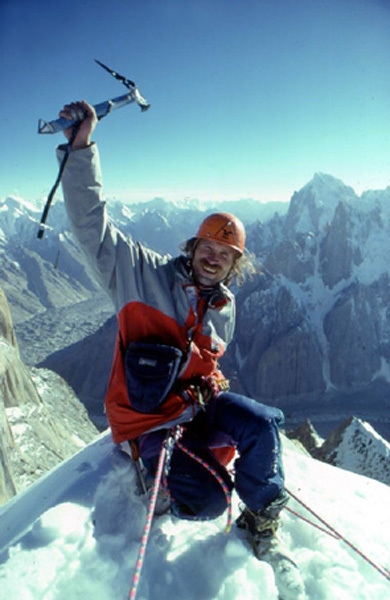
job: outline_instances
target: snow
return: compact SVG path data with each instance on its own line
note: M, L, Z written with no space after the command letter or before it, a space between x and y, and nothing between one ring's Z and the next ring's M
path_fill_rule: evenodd
M107 431L91 444L22 493L0 508L0 597L24 600L124 600L129 593L140 540L146 517L145 500L135 494L135 472L131 461L112 444ZM154 518L137 596L138 600L277 600L273 572L269 565L254 558L244 534L234 527L229 534L225 534L226 514L215 520L202 522L181 521L169 515ZM390 489L384 484L316 461L299 451L291 441L284 439L284 455L288 489L381 568L390 568L388 545ZM308 598L312 600L384 600L389 598L390 582L344 542L328 535L286 509L282 518L281 536L299 564L305 580ZM290 508L315 521L304 507L291 500ZM234 497L234 517L239 513L238 500Z

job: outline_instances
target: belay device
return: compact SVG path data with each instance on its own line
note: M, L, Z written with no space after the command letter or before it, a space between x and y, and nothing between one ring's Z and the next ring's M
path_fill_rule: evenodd
M52 134L72 128L72 134L68 143L66 149L59 171L57 178L50 192L43 211L38 232L38 238L42 238L44 234L45 224L52 200L61 180L62 174L79 127L81 121L77 120L71 120L59 118L55 120L47 122L40 119L38 125L38 133L43 134ZM100 120L114 110L135 102L139 105L142 111L146 111L150 106L146 99L142 96L134 82L117 73L99 61L95 59L95 62L110 73L114 77L128 88L129 92L127 94L105 101L94 106L98 120Z

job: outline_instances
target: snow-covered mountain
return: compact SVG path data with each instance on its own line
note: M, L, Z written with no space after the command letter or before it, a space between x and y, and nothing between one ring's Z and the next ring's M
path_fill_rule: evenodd
M245 222L248 233L248 247L264 265L264 274L243 286L237 295L238 317L235 341L222 361L225 372L238 388L258 399L278 405L284 410L289 428L295 427L308 417L323 437L352 414L366 420L386 439L390 440L390 315L388 310L390 283L388 260L390 248L390 189L364 192L359 198L349 186L329 175L318 173L302 189L294 193L288 206L282 205L277 214L263 216L264 205L251 201L222 208L237 213ZM30 224L39 218L23 205L18 211L15 199L4 201L0 217L0 228L3 232L0 253L0 269L5 275L5 285L13 313L22 356L28 364L58 364L69 381L80 379L72 365L82 360L85 380L82 385L83 398L103 399L111 355L111 342L107 345L109 356L99 359L106 365L98 378L94 366L100 346L87 353L83 351L84 338L88 335L88 347L93 348L91 336L104 337L99 330L111 315L112 308L106 297L96 296L98 288L71 237L61 203L55 204L49 216L49 228L43 241L23 238L23 218ZM156 199L149 203L127 206L115 201L107 202L111 218L124 232L163 252L175 253L182 240L192 235L205 213L205 207L192 203L181 206ZM113 338L115 323L104 327L109 340ZM49 332L40 338L39 331ZM61 250L57 261L59 239Z
M19 323L38 313L48 309L68 306L92 296L99 288L91 272L84 263L82 254L70 235L63 206L56 203L53 207L51 217L53 225L42 241L37 238L40 211L21 199L13 197L9 197L0 202L0 269L1 285L10 304L14 323Z
M379 481L390 486L390 444L377 433L369 423L355 417L351 416L334 429L324 441L307 418L296 430L286 432L288 437L301 445L312 457L330 464Z
M22 598L26 600L65 600L74 599L115 600L128 598L146 515L146 501L135 494L135 472L131 462L113 447L109 434L105 433L86 448L62 464L41 480L0 508L0 569L1 591L4 598ZM284 455L288 488L300 502L294 499L283 513L280 535L299 565L305 581L308 600L388 600L390 590L388 545L390 488L380 483L319 462L301 453L292 442L284 440ZM154 518L137 595L138 600L183 600L277 600L273 570L269 565L254 558L245 535L234 526L229 534L225 534L226 516L206 522L181 521L169 515ZM333 528L331 532L310 513L302 503ZM234 496L233 509L234 518L239 514L238 501Z
M291 425L301 423L303 408L309 409L307 414L321 434L325 435L342 420L357 412L371 423L381 434L390 439L390 369L390 314L388 310L390 283L388 260L390 248L390 189L368 192L358 198L351 188L327 175L318 174L304 188L293 194L286 217L277 216L264 223L253 224L249 229L249 245L264 264L264 276L244 287L238 297L238 322L236 340L229 350L229 364L236 368L238 378L249 394L259 399L279 404L289 417Z
M385 440L372 428L370 424L354 417L350 417L331 433L323 445L313 453L316 457L328 463L378 480L390 486L390 444Z
M23 359L29 364L36 364L52 353L91 334L113 314L113 308L107 296L102 293L93 273L85 263L84 255L73 241L63 203L59 201L54 203L49 213L46 232L42 240L37 239L40 218L43 207L37 207L18 197L6 197L0 201L0 275L3 289L9 301ZM213 204L201 204L195 201L173 203L157 198L147 203L126 205L116 200L107 200L111 220L127 235L131 235L162 253L177 253L182 242L192 236L200 221L205 215L213 211ZM262 204L248 198L239 203L231 202L227 208L238 213L247 225L257 218L267 218L277 210L284 213L288 205L281 203ZM40 330L46 334L39 337Z

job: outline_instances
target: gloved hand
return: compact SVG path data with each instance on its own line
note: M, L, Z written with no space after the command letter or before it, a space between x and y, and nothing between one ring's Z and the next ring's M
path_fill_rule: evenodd
M210 400L216 396L221 391L228 391L229 387L229 381L225 379L218 380L213 376L199 376L185 384L183 394L187 401L205 407Z

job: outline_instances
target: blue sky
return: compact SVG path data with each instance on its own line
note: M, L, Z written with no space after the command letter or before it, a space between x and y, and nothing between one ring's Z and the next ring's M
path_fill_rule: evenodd
M15 194L30 200L44 200L57 174L54 147L62 141L62 134L48 136L36 134L38 119L53 120L64 103L83 98L94 104L125 93L125 88L94 63L94 57L135 81L152 106L145 114L130 105L101 120L95 135L102 159L105 195L135 201L161 196L169 200L192 198L225 200L251 197L262 201L287 200L319 171L334 175L358 191L384 188L389 184L390 142L390 3L386 0L110 0L39 0L0 0L0 87L0 128L1 132L0 197Z

